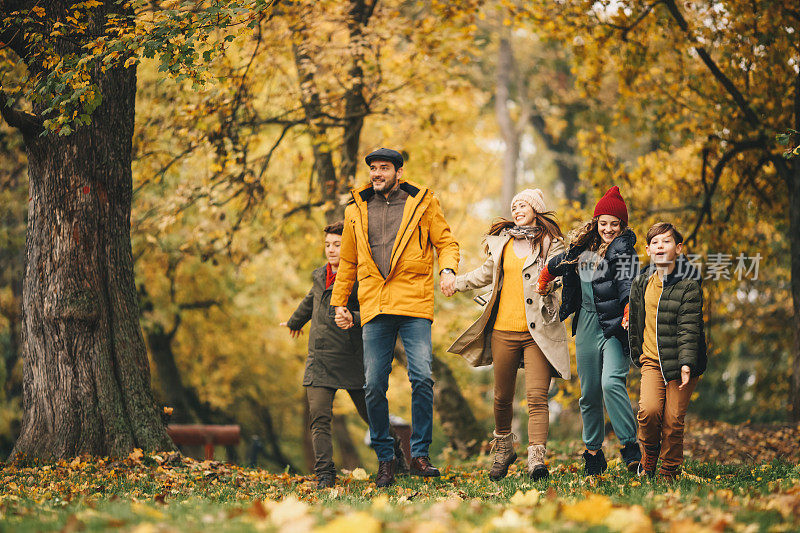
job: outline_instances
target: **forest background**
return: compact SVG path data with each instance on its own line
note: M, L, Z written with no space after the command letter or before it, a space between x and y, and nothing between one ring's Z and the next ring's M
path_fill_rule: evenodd
M435 190L462 251L462 272L476 267L485 259L481 239L493 218L507 215L512 193L525 187L540 187L565 232L588 218L597 198L612 184L621 187L643 258L646 228L658 220L672 221L685 233L688 251L705 264L704 296L710 363L691 408L694 417L732 422L783 422L800 417L800 209L800 161L792 157L800 129L800 13L793 2L546 1L379 1L133 2L130 18L100 46L88 48L91 61L105 61L137 77L132 147L131 238L136 297L157 406L172 408L170 422L235 423L242 427L243 443L227 457L244 463L255 438L264 446L256 464L275 470L308 470L310 460L302 376L307 336L294 341L281 326L310 287L310 271L324 263L321 227L341 217L349 189L368 178L362 156L381 145L401 150L407 159L405 176ZM0 56L3 117L0 139L0 456L10 455L22 426L26 236L32 191L25 143L50 143L69 156L63 142L89 127L94 109L109 105L115 95L77 77L60 87L58 77L81 70L80 60L51 64L22 54L4 32ZM481 312L468 293L447 299L437 294L434 338L437 422L434 450L466 456L476 452L491 431L491 373L471 368L444 349ZM2 2L4 21L42 30L41 43L89 33L88 20L110 3ZM342 466L352 467L373 460L363 441L365 427L344 397L337 399L335 431ZM562 408L553 434L576 437L578 380L557 383L554 399ZM391 373L390 402L392 413L410 421L410 386L401 368ZM25 118L46 117L33 138ZM45 112L41 95L61 94ZM632 371L631 394L636 400L637 373ZM51 87L38 73L55 73Z

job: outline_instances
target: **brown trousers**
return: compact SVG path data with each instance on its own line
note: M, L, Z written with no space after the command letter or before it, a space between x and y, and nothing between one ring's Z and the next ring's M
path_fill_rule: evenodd
M332 412L333 402L337 389L327 387L307 386L306 391L309 404L311 437L315 456L315 473L319 474L326 473L335 474L336 470L333 460L333 453L331 432ZM365 391L361 389L349 389L347 390L361 418L368 423L367 412L365 400Z
M502 435L510 432L513 415L513 405L517 373L522 359L524 366L528 415L528 445L546 445L549 423L549 411L547 397L553 371L545 355L528 332L514 332L494 330L492 334L492 352L494 371L494 408L496 433Z
M641 372L640 406L637 417L639 426L639 440L643 448L643 453L650 455L660 454L661 465L660 470L662 474L674 474L679 470L683 460L683 451L684 421L691 395L695 388L698 378L692 377L684 390L679 390L680 380L674 380L665 384L658 362L647 359L644 363Z

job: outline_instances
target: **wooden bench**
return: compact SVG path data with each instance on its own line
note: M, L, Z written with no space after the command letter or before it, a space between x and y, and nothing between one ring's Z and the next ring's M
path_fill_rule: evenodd
M239 425L212 425L190 424L171 424L167 426L167 433L176 445L199 446L204 446L205 455L205 459L210 460L214 458L214 447L218 445L223 446L231 446L240 443L241 429Z

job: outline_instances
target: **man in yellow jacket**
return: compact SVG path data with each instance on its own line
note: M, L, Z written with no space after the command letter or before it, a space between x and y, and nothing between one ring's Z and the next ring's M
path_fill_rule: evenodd
M339 267L331 299L339 327L350 328L353 323L346 306L354 281L358 281L358 299L360 304L366 384L366 398L371 441L379 462L376 483L380 488L394 483L394 444L389 432L389 416L386 395L396 339L399 333L407 356L409 377L412 387L411 475L439 476L439 471L431 464L428 451L432 436L433 398L431 325L434 307L434 247L438 255L441 291L448 296L455 292L455 276L459 260L459 248L445 219L438 200L430 189L403 179L403 156L397 151L382 148L369 154L365 159L370 171L370 183L352 192L353 200L346 208Z

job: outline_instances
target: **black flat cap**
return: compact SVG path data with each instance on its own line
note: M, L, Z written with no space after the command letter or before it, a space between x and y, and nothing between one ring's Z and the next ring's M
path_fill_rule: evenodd
M365 157L366 164L369 165L374 161L378 160L383 161L387 161L393 164L396 170L402 167L404 162L402 154L397 151L385 148L381 148L372 152Z

